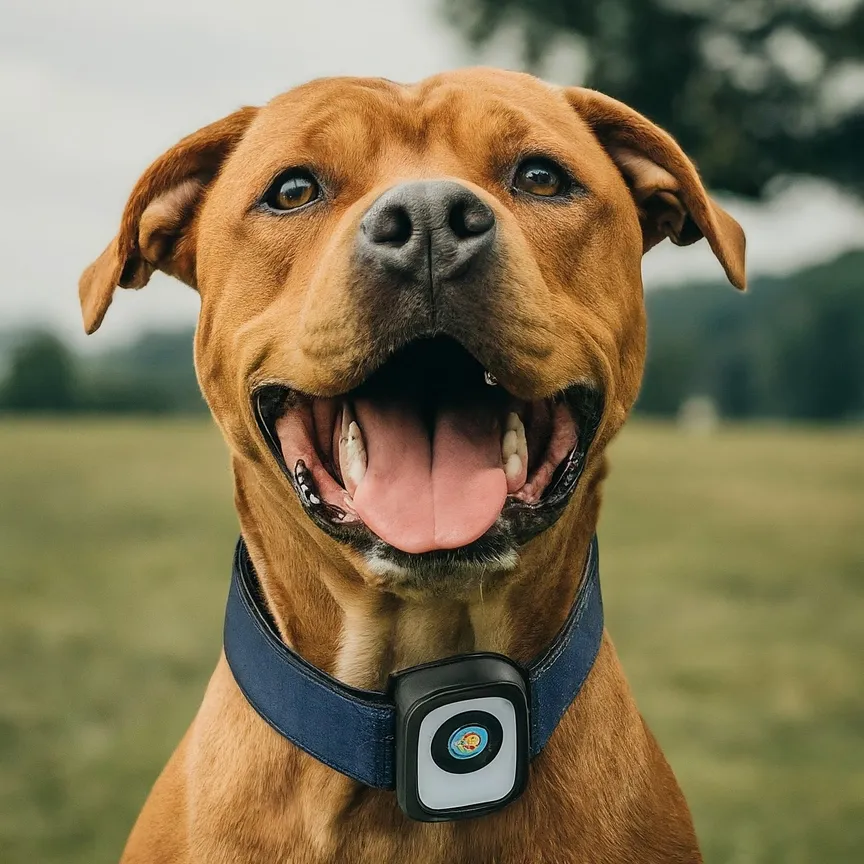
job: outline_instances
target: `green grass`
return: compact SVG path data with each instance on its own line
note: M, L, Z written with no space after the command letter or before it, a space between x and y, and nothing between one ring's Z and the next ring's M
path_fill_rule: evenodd
M707 861L734 864L847 864L864 859L864 441L861 430L728 429L712 437L687 437L667 426L633 425L614 446L601 527L602 567L608 623L644 714L657 734L692 804ZM6 864L114 861L152 781L192 717L219 650L222 609L236 528L226 453L214 428L203 421L73 421L58 419L37 423L5 421L0 427L0 793L0 859Z

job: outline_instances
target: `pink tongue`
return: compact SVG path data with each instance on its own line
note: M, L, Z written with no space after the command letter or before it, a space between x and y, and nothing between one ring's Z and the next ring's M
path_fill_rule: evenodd
M432 440L418 412L410 406L388 405L361 400L355 403L355 413L365 441L368 470L353 495L353 506L364 523L385 542L408 553L461 547L479 538L493 525L503 508L507 493L507 481L501 462L501 431L491 412L468 408L453 409L438 414Z

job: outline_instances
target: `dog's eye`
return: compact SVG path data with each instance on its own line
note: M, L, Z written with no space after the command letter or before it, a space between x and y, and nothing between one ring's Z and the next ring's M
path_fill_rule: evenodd
M520 191L541 197L552 197L564 194L568 189L569 184L564 170L549 160L538 158L531 158L520 164L516 171L513 182L513 186Z
M293 169L280 175L271 185L264 197L264 203L274 211L286 211L295 210L306 205L317 199L320 193L319 185L315 179L309 172L302 169Z

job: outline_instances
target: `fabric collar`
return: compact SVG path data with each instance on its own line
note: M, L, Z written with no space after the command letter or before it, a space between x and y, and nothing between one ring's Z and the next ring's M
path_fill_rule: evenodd
M350 687L315 667L283 643L265 606L246 544L241 537L236 548L224 627L224 649L229 666L242 693L253 708L274 730L322 763L370 787L392 789L395 785L395 705L386 693ZM530 711L530 749L532 758L542 751L561 719L581 689L596 659L603 633L603 611L599 580L597 537L592 538L580 586L567 619L549 647L522 670L528 683Z

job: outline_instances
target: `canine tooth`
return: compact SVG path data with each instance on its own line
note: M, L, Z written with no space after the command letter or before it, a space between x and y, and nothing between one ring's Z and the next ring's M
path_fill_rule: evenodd
M320 505L321 501L320 497L314 494L309 494L308 498L311 504L316 505Z
M363 479L367 468L367 457L365 445L359 425L351 419L349 409L343 409L339 449L340 466L347 491L352 495L356 488Z
M352 422L349 427L347 447L349 466L349 471L355 483L359 483L363 478L366 472L367 464L367 459L365 446L359 426L356 422Z
M496 377L487 371L484 371L484 379L486 384L493 387L498 385L498 381Z

